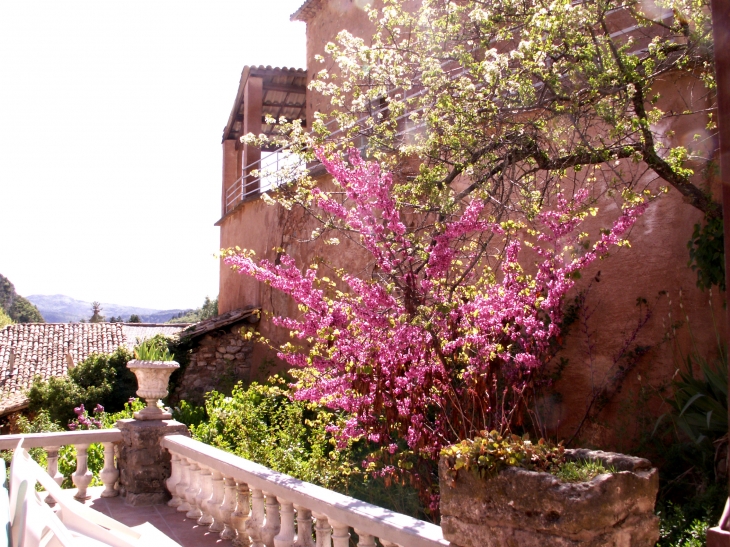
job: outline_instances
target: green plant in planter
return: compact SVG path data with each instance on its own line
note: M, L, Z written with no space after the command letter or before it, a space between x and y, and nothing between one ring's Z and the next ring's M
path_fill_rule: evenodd
M163 346L158 340L153 338L146 340L138 345L134 350L135 359L146 361L173 361L174 357L165 343Z
M450 476L454 479L460 469L476 471L482 478L495 475L507 467L520 467L528 470L553 474L563 482L581 482L588 481L599 475L617 472L611 467L605 467L602 462L590 460L568 461L562 443L555 445L541 439L534 444L527 435L522 437L512 434L503 434L493 431L471 440L466 440L443 449L441 453L445 458Z
M565 456L565 450L562 444L554 445L541 439L535 443L530 440L528 435L520 436L512 434L501 434L496 431L483 432L483 436L468 440L464 440L457 444L444 448L440 453L445 459L451 475L454 479L459 470L463 469L476 471L481 477L494 475L506 467L520 467L530 470L548 472L555 474L566 461Z
M587 460L580 460L576 461L567 461L560 465L554 475L564 482L584 482L589 481L601 474L615 473L616 469L610 466L606 468L601 461Z

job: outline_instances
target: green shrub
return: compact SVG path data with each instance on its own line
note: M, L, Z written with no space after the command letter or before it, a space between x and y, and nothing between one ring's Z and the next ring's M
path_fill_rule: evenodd
M178 406L173 408L173 419L185 424L189 427L194 426L198 426L208 419L206 408L202 406L197 406L184 400L181 400Z
M100 403L108 412L117 412L123 410L126 402L135 395L137 385L135 375L125 366L132 356L126 348L120 347L112 355L94 354L69 371L68 377L54 377L44 380L38 377L34 380L28 393L29 401L29 409L33 412L46 411L51 421L65 425L75 417L74 409L83 403L89 409Z
M193 438L256 462L275 470L324 487L341 491L346 490L349 478L354 473L359 473L359 467L350 460L351 446L337 449L331 434L327 432L327 426L339 418L332 413L307 402L292 400L284 379L275 376L266 384L254 383L245 388L240 382L234 387L230 398L214 391L208 394L205 407L209 420L190 427Z
M660 518L660 539L656 547L703 547L706 543L706 533L708 528L716 525L712 511L708 509L698 518L691 518L682 506L668 503L657 512Z
M719 441L727 434L728 421L727 414L727 353L722 349L719 359L708 360L696 353L687 356L673 384L673 396L666 401L671 409L656 424L651 436L648 456L658 465L660 474L660 487L657 504L661 537L657 547L692 547L705 545L706 529L718 522L727 497L727 480L719 475L714 463L721 448Z
M678 379L674 384L675 389L673 398L670 402L672 406L672 417L678 428L697 444L705 444L709 446L728 432L728 366L724 350L720 358L711 362L696 354L691 354L686 358L684 369L679 371ZM695 376L694 368L700 368L700 377Z

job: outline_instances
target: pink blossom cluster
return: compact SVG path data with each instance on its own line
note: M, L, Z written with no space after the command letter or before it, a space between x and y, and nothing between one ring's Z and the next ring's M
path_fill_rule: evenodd
M90 417L87 410L85 409L84 404L80 404L79 407L75 407L74 411L77 417L72 421L68 425L69 430L73 431L79 429L101 429L103 424L101 419L104 412L104 408L101 404L97 404L93 411L93 414L99 417Z
M316 269L300 270L291 256L283 255L278 265L267 260L255 261L246 253L226 257L226 263L292 297L304 312L298 317L275 317L275 323L292 331L303 346L283 349L279 356L291 365L307 371L296 386L296 398L313 401L350 413L350 419L340 428L331 427L342 438L363 437L380 446L385 459L405 450L419 459L436 460L443 447L487 429L509 427L536 371L546 363L553 341L560 331L563 300L578 273L614 246L645 209L645 204L628 206L588 249L578 244L578 230L585 218L587 193L580 193L570 199L558 195L555 209L540 212L530 228L511 232L486 218L485 201L476 197L457 215L447 217L416 234L408 231L396 199L392 174L382 172L376 163L365 162L354 149L347 160L317 155L347 196L343 202L324 192L314 189L314 204L335 219L343 229L357 233L381 277L377 280L343 274L339 293L319 282ZM505 244L495 272L473 242L488 232Z

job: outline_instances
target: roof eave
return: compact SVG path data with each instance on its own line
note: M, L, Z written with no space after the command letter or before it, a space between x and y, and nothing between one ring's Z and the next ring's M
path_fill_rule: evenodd
M284 73L293 73L299 75L306 76L306 69L289 67L277 67L258 65L260 66L247 66L243 68L236 97L230 113L228 121L224 129L223 134L222 141L230 139L234 131L234 127L240 106L243 100L246 85L250 76L275 76Z
M325 0L305 0L303 4L289 17L291 22L299 21L307 23L319 10L322 6Z
M229 139L234 128L239 106L243 98L246 83L250 74L251 66L244 66L239 83L239 87L237 93L227 124L224 129L222 141Z

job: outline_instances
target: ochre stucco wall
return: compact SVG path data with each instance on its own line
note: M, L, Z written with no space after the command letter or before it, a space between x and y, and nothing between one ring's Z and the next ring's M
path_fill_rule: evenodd
M711 295L696 288L696 275L688 266L688 244L694 224L701 221L702 214L686 202L675 189L654 202L630 232L631 248L613 249L609 257L592 265L571 293L568 301L590 285L585 304L591 319L574 323L565 337L559 357L569 362L558 381L542 397L542 424L552 438L570 438L591 403L594 393L617 375L625 376L618 391L610 390L607 404L597 401L602 411L588 421L581 434L581 443L625 450L636 445L638 432L664 411L658 389L670 382L685 355L694 348L709 357L717 353L716 335L724 329L723 295ZM299 211L287 211L279 206L268 206L261 200L248 201L221 222L221 246L254 249L259 258L276 259L275 247L283 247L300 265L307 266L319 256L368 276L367 263L357 247L344 243L336 247L323 246L321 242L303 243L316 226ZM307 45L309 76L327 66L314 62L314 55L323 52L324 46L342 28L366 37L373 29L356 0L329 0L308 24ZM266 314L297 316L297 307L288 297L221 265L219 309L221 313L249 305L261 306ZM685 111L689 81L668 77L661 90L663 110ZM691 144L695 134L705 135L703 119L686 116L661 129L675 131L674 144ZM252 354L252 379L261 379L284 365L262 368L275 353L259 345ZM290 340L288 333L275 327L264 317L258 328L275 346ZM614 362L624 347L648 348L628 371L621 371L624 361ZM652 308L652 316L637 333L633 333L639 319L638 298L645 299ZM327 110L327 99L310 94L307 100L308 123L314 110ZM599 204L609 217L618 213L612 199L604 199ZM646 184L655 190L663 181L646 178ZM711 139L703 143L709 157L715 146ZM697 182L701 182L702 165L697 164ZM606 222L606 216L600 216L592 222ZM671 327L682 322L677 331Z

